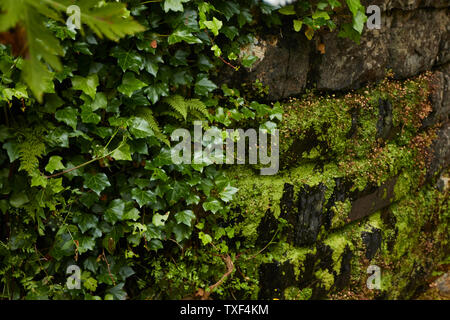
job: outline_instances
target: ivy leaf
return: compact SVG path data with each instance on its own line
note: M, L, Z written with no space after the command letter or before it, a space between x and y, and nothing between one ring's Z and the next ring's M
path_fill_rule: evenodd
M128 70L134 71L135 72L139 74L139 72L142 68L143 64L143 60L141 56L137 53L135 51L129 50L124 50L123 48L119 47L115 47L112 51L111 56L117 58L118 64L122 70L124 72Z
M170 63L174 66L182 66L182 65L186 66L188 65L187 60L187 58L189 54L190 53L185 50L178 49L172 56L170 60Z
M97 86L99 85L99 80L97 74L92 74L85 78L80 76L74 76L72 79L72 86L74 90L79 90L83 91L86 95L90 96L93 100L95 99Z
M77 119L78 111L74 108L70 107L66 107L66 108L56 111L55 116L56 119L65 123L69 126L76 130L77 123Z
M293 21L294 30L297 32L299 32L300 31L303 24L303 21L301 20L296 19L294 20Z
M218 211L222 209L222 206L220 202L216 199L213 199L209 201L203 203L202 206L205 211L210 211L214 214L218 212Z
M251 55L245 55L242 60L241 62L244 67L249 68L259 59L255 56Z
M65 168L65 166L61 163L62 157L58 156L51 156L48 163L45 168L45 170L51 173L52 173L56 170L60 170Z
M129 97L131 97L135 91L139 90L147 85L146 83L136 78L134 74L130 72L126 72L123 77L122 80L122 84L118 87L118 91Z
M189 195L186 200L186 204L189 205L194 204L198 204L200 201L200 197L197 195L193 194L189 194Z
M124 201L120 199L114 199L110 204L104 215L105 219L105 221L109 222L113 224L118 221L122 219L124 211L125 205Z
M223 25L222 21L219 20L215 17L214 16L212 21L204 21L203 23L208 29L212 31L213 35L216 36L219 34L219 30L221 29Z
M357 11L356 15L353 18L353 28L360 34L362 33L364 26L367 20L367 17L363 11Z
M217 88L217 86L205 76L201 76L197 81L195 84L195 93L199 95L206 95L210 92Z
M313 19L317 19L321 18L327 20L331 19L330 18L329 14L325 11L322 11L318 10L311 16L312 18Z
M111 186L111 185L105 173L98 173L96 174L85 174L83 175L84 181L84 187L88 188L94 191L98 195L107 187Z
M168 44L171 45L184 41L190 44L202 43L202 41L197 37L192 34L192 33L185 29L176 29L168 38Z
M152 239L150 242L150 250L158 251L156 250L160 249L163 249L163 245L161 241L157 239Z
M84 236L81 236L78 240L78 244L80 244L76 247L78 248L78 252L81 254L85 253L85 252L94 250L95 244L95 240L92 236L88 235Z
M231 1L220 1L216 6L216 7L226 18L228 22L231 18L233 16L237 14L239 14L240 10L239 8L239 4L236 3Z
M82 105L81 108L81 118L83 123L87 123L98 124L101 120L101 116L93 112L90 106L84 105Z
M207 245L207 244L212 242L212 237L210 235L206 234L203 232L199 232L199 236L198 234L200 240L201 240L203 245Z
M146 57L144 66L146 71L155 77L156 77L159 69L159 63L163 63L164 61L160 55L158 55L156 56Z
M293 5L288 5L283 7L278 10L279 13L285 15L295 15L296 13Z
M92 214L82 214L82 215L74 217L73 222L77 223L82 233L84 233L88 230L97 226L98 221L98 217Z
M192 210L184 210L175 214L175 218L178 223L182 223L190 227L191 227L192 221L194 218L195 220L195 215Z
M24 191L20 192L14 192L10 198L9 201L12 207L13 206L15 208L19 208L30 201L27 195Z
M147 204L151 202L155 202L156 200L156 196L152 191L148 190L143 190L139 188L133 188L131 192L132 196L132 199L136 200L140 207L142 207Z
M164 3L164 10L166 13L170 11L173 11L178 12L176 11L182 12L183 10L183 3L185 3L189 1L190 0L165 0Z
M94 111L98 110L99 109L106 109L107 105L107 98L104 92L97 92L94 100L91 104L91 110Z
M120 148L115 149L111 156L113 158L116 160L126 160L130 161L132 160L131 156L130 147L128 144L124 143Z
M233 187L229 185L219 194L221 199L225 202L228 202L232 200L233 196L238 190L238 188Z
M172 188L167 192L168 200L170 204L173 204L177 202L181 199L186 197L189 193L189 189L187 185L178 181L175 181Z
M140 213L138 209L136 208L132 208L132 209L128 211L123 215L123 219L126 220L130 220L137 221L140 217Z
M97 280L91 277L86 277L88 278L82 278L83 280L83 286L88 290L92 292L96 290L97 286Z
M145 119L139 117L135 117L132 122L130 126L130 132L137 138L144 138L152 136L154 136L154 133L149 124Z
M9 158L10 163L14 162L15 160L19 158L20 154L19 152L20 150L20 146L18 143L9 141L11 142L4 143L2 148L6 150Z
M123 290L124 284L125 283L119 283L119 284L107 290L105 290L115 298L113 299L121 300L125 300L127 296L127 293Z
M169 213L165 214L166 215L161 215L157 213L153 215L152 222L156 227L164 226L167 219L168 219L169 215Z
M222 28L222 32L228 39L233 40L239 33L239 29L233 26L226 26Z
M190 237L192 231L191 228L190 228L184 224L178 224L174 226L172 231L175 235L175 240L178 242L180 242Z

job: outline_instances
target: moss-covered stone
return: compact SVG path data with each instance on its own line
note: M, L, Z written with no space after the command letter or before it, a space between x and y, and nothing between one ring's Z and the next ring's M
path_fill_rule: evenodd
M403 82L386 80L378 85L369 86L349 95L337 97L316 97L310 92L301 99L288 101L284 106L285 112L280 132L283 168L276 176L262 176L250 166L237 166L228 171L239 191L233 203L231 218L238 222L235 226L237 238L246 240L241 245L243 252L240 265L249 278L258 278L258 288L252 291L252 298L279 298L298 299L369 297L400 298L411 297L420 285L420 280L428 271L443 250L448 250L448 192L444 194L430 187L430 147L436 137L436 127L421 125L431 110L429 101L431 73ZM369 290L366 285L367 267L371 264L378 265L382 271L381 290ZM347 286L351 295L344 296L339 293ZM431 254L433 248L440 249Z

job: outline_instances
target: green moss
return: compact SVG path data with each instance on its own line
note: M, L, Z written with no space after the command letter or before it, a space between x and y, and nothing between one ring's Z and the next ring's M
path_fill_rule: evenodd
M319 270L315 272L315 276L320 282L326 290L329 290L334 283L334 276L326 270Z
M346 201L340 201L336 202L334 206L331 208L333 212L333 216L331 224L331 229L336 229L341 227L348 223L348 217L351 210L351 203L349 199L344 200Z
M346 247L352 248L353 246L351 240L348 236L347 232L346 231L335 233L328 237L324 242L326 245L330 246L333 251L332 255L333 263L333 270L339 275L341 266L342 255Z

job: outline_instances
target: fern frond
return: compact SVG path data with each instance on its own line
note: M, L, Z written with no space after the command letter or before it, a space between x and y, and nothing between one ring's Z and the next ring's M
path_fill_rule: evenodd
M192 118L200 120L204 120L205 115L203 113L196 110L192 110L191 112L190 110L189 116Z
M184 98L182 96L178 95L168 97L164 99L165 104L166 103L170 106L177 112L186 120L187 116L188 108L188 104Z
M19 153L20 165L19 170L23 170L27 172L30 176L38 170L39 166L39 160L45 153L45 145L43 141L39 138L41 135L34 131L27 131L24 135L24 140L20 143L19 148Z
M191 99L186 101L187 105L188 103L188 108L193 111L194 110L199 112L205 116L207 117L208 115L208 111L204 103L198 99Z
M162 116L169 116L181 121L184 120L182 116L177 112L171 111L165 111L159 114Z
M140 117L146 120L154 132L161 133L158 123L154 116L152 110L146 107L139 107L136 111L136 116Z
M147 121L151 129L154 131L156 138L163 142L170 147L170 143L166 136L162 133L157 121L153 114L153 113L150 108L144 107L139 107L136 112L136 116L138 116L142 118Z

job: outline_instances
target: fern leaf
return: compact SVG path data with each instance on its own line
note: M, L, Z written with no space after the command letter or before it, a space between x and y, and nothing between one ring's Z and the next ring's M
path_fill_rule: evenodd
M207 117L209 114L207 109L204 103L198 99L191 99L186 101L190 110L194 110L199 112Z
M166 136L162 133L157 121L155 118L151 109L144 107L139 107L137 110L136 115L146 120L151 128L154 132L156 137L170 147L170 143Z
M161 133L161 131L160 129L157 121L153 115L153 113L151 110L151 109L144 107L139 107L136 112L136 116L140 117L146 120L149 124L152 130L155 132Z
M19 170L23 170L27 172L31 176L38 170L39 164L39 160L45 153L45 144L37 137L40 137L42 133L31 131L27 131L24 135L24 139L21 143L19 147L19 153L20 165Z
M60 71L62 67L59 59L64 53L58 39L43 25L47 17L55 20L64 21L60 14L66 14L67 8L74 4L74 0L0 0L0 32L16 26L26 29L26 36L22 37L23 46L20 55L26 58L23 73L24 79L40 103L43 95L48 86L48 79L52 79L53 75L48 69L44 62L51 66L55 70ZM126 9L125 4L121 3L100 2L96 0L81 0L75 4L80 7L80 19L82 23L90 27L100 38L104 37L116 41L125 36L146 30L130 16L125 18ZM42 78L46 81L38 81Z
M169 105L185 119L186 121L188 109L188 104L182 96L178 95L173 95L175 96L168 97L164 99L164 103L165 102Z
M169 116L181 121L183 120L183 118L179 113L172 111L166 111L161 113L161 116Z

